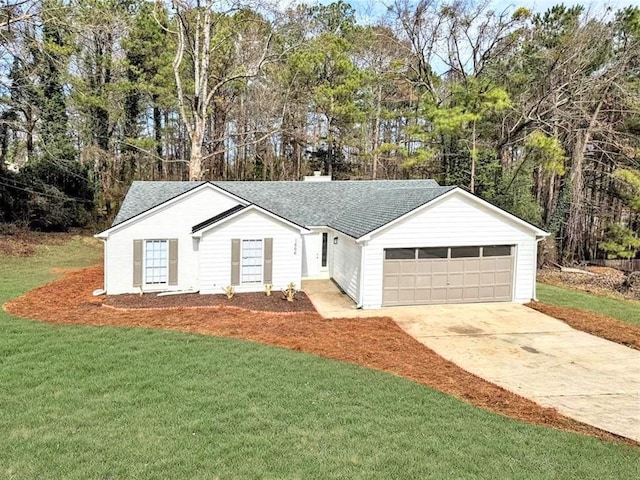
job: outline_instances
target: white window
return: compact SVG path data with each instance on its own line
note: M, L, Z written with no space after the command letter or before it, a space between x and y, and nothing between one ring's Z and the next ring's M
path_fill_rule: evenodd
M145 245L144 270L145 274L145 284L167 284L168 278L168 240L146 240Z
M263 267L263 242L260 238L259 240L242 240L242 247L241 278L241 283L262 283Z

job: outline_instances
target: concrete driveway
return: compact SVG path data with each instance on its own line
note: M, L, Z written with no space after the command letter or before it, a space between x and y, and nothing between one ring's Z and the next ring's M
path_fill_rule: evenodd
M468 371L504 388L584 423L640 442L640 352L577 330L558 320L519 304L503 303L383 308L379 310L356 310L352 302L330 285L316 284L307 292L321 314L328 317L390 316L409 334L434 351Z

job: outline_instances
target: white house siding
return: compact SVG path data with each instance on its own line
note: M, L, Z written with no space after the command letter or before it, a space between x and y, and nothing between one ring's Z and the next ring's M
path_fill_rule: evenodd
M537 245L535 233L459 193L455 193L446 198L430 205L374 235L365 245L364 250L366 270L363 287L364 297L362 302L364 308L379 308L382 304L384 248L488 245L503 244L515 245L515 265L513 293L513 301L523 303L529 301L533 296L536 271L535 258Z
M275 290L281 290L292 282L296 284L296 288L300 288L302 272L302 237L299 230L265 214L257 211L250 211L225 222L203 233L200 243L200 293L221 293L225 287L231 284L231 249L232 239L258 239L273 238L272 284ZM235 292L264 291L264 283L235 286Z
M338 232L330 232L329 237L329 242L332 247L333 253L330 265L330 275L350 297L358 304L360 293L361 261L361 247L354 239ZM333 239L337 237L337 244L333 244Z
M185 195L169 205L163 206L154 213L135 220L120 229L116 228L110 234L105 247L105 288L108 294L136 293L140 290L133 286L133 241L137 239L148 240L178 238L178 284L174 286L156 286L142 287L146 291L199 289L198 274L198 257L197 244L191 235L193 226L229 209L238 204L234 199L209 187L203 188Z

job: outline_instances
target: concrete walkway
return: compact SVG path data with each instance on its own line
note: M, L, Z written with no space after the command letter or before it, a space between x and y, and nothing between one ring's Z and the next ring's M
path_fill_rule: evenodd
M355 317L390 316L409 334L434 351L468 371L504 388L584 423L640 442L640 352L574 329L560 321L519 304L505 303L430 306L394 307L375 310L357 310L351 300L339 291L331 281L303 282L303 288L320 313L327 318L338 317Z

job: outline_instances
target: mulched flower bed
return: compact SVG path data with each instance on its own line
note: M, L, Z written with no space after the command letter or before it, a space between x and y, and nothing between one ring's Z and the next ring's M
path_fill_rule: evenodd
M473 375L441 357L411 337L388 317L324 320L319 314L310 311L288 314L247 310L222 304L208 308L136 309L120 310L102 307L102 300L91 296L91 292L102 285L102 267L93 267L67 273L64 277L5 304L4 309L13 315L55 323L156 328L242 339L311 353L395 374L434 388L472 404L505 416L531 423L632 444L636 443L562 416L555 409L546 408Z
M557 306L536 302L532 302L527 305L540 312L563 321L574 328L626 346L640 350L640 327L622 322L604 315L579 309Z
M195 294L181 294L161 296L149 293L141 295L119 295L107 297L102 304L121 309L159 309L193 307L232 306L254 311L287 312L315 312L314 306L303 291L296 293L294 301L290 302L283 298L282 292L274 290L271 296L267 296L264 292L244 293L236 293L230 300L225 294L209 294L205 295Z

